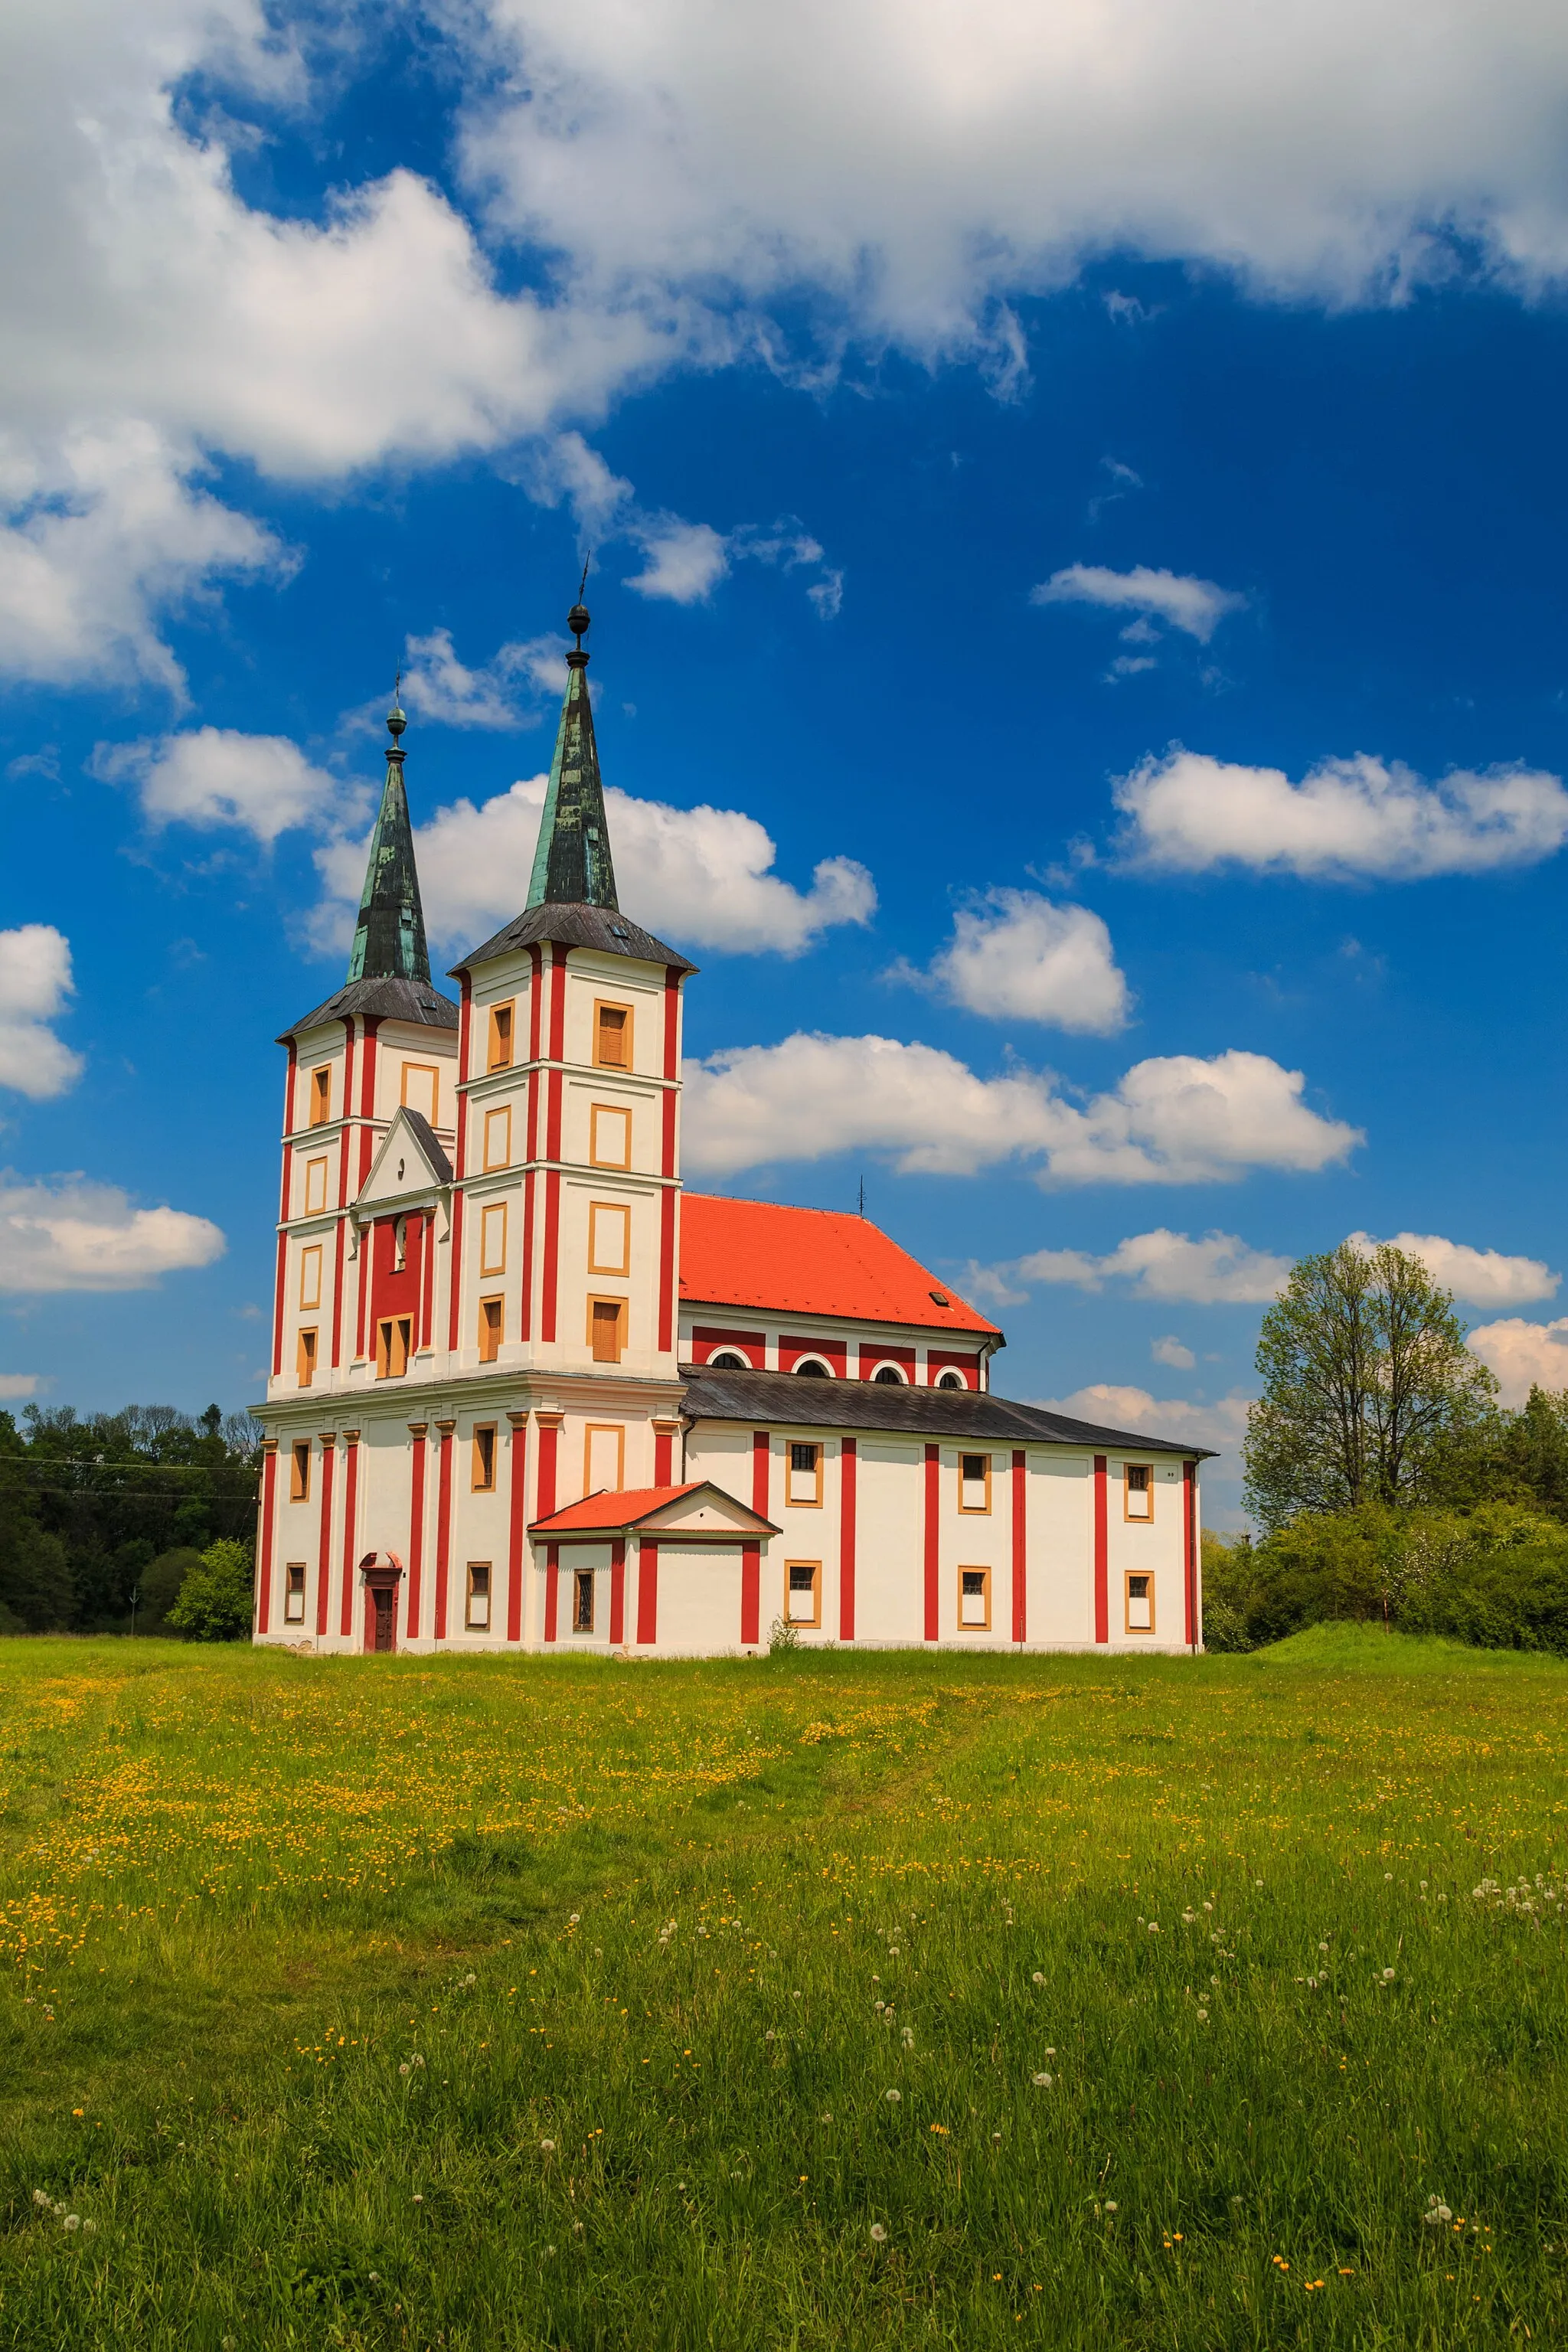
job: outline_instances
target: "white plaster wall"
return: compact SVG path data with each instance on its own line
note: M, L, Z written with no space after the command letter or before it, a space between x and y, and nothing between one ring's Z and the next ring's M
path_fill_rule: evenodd
M1108 1555L1110 1647L1128 1651L1184 1649L1184 1617L1183 1582L1184 1562L1184 1490L1180 1461L1152 1455L1112 1456L1107 1460ZM1153 1519L1148 1523L1129 1522L1124 1519L1124 1459L1153 1463ZM1152 1634L1126 1633L1125 1577L1128 1570L1149 1571L1154 1575L1154 1629Z
M919 1645L923 1640L923 1449L918 1442L904 1444L862 1437L858 1445L856 1605L856 1642Z
M1091 1456L1030 1452L1026 1453L1026 1640L1030 1646L1093 1644L1093 1486Z
M1011 1646L1011 1451L942 1444L940 1453L939 1565L939 1639L969 1647ZM988 1632L961 1626L959 1606L960 1569L965 1567L990 1570L991 1622ZM986 1513L959 1510L959 1468L961 1453L984 1453L990 1464L990 1508Z
M604 1654L608 1653L611 1596L611 1547L608 1542L599 1545L572 1545L560 1548L557 1640L552 1649L565 1654L576 1650ZM572 1632L575 1573L587 1569L595 1573L595 1628L591 1634ZM626 1633L635 1632L635 1584L629 1545L626 1575ZM541 1545L536 1573L542 1587L547 1574ZM541 1590L536 1620L542 1636L544 1607Z
M593 951L573 949L566 971L566 996L563 1042L565 1061L592 1066L594 1009L596 1000L627 1004L634 1010L631 1068L636 1073L658 1076L663 1066L664 970L626 959L595 956Z
M681 1548L660 1542L658 1560L657 1651L663 1655L705 1655L740 1650L741 1643L742 1555L739 1544ZM635 1647L635 1580L628 1561L627 1647ZM763 1565L764 1602L761 1629L765 1639L768 1617L765 1602L766 1569Z

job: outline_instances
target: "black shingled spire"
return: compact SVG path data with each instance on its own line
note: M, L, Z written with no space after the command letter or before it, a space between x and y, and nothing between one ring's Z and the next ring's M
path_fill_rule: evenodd
M430 971L407 803L402 772L405 756L399 740L406 724L395 693L386 723L394 740L386 753L387 769L382 802L371 844L367 870L348 971L349 982L392 977L429 983Z
M579 600L566 622L576 641L566 656L569 674L526 904L528 909L545 905L578 905L619 911L586 673L589 657L580 640L590 625L590 614Z

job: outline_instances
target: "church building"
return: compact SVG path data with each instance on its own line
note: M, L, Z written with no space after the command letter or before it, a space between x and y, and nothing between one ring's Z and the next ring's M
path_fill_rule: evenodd
M998 1396L990 1378L1002 1331L862 1216L683 1192L680 1147L682 1002L696 966L620 912L587 682L581 604L526 908L455 966L456 1002L432 985L404 778L403 711L389 712L392 745L345 985L287 1030L281 1190L257 1558L256 1641L331 1651L584 1652L642 1657L764 1652L780 1635L829 1646L1193 1651L1201 1644L1198 1470L1205 1450L1085 1423Z

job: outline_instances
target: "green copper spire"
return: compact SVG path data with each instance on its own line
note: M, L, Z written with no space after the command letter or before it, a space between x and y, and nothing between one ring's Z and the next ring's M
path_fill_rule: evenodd
M386 723L394 740L386 753L387 769L382 802L372 840L366 875L348 971L348 981L389 977L430 982L430 971L410 821L402 772L405 756L399 740L407 723L395 694Z
M529 909L545 904L585 905L619 911L586 675L589 657L580 641L590 624L589 613L580 601L567 618L576 642L566 656L569 673L526 903Z

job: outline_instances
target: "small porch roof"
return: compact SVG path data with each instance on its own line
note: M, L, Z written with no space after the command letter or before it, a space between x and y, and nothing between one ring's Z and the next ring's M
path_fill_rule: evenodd
M768 1537L779 1532L778 1527L708 1479L678 1486L631 1490L600 1490L530 1525L530 1536L550 1539L601 1539L607 1537L666 1534L682 1538L727 1540Z

